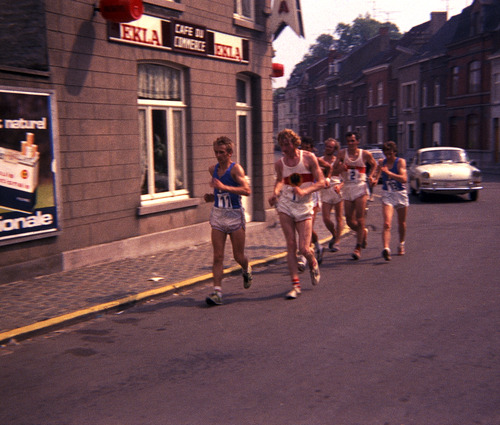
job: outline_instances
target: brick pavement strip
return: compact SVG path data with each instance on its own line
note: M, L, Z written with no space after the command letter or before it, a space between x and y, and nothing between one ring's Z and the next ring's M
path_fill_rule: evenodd
M26 280L0 285L0 296L2 300L2 309L0 315L0 345L13 339L18 340L100 314L107 311L118 310L150 298L175 292L185 287L210 280L212 276L211 269L212 248L210 243L204 243L185 249L165 252L67 271ZM252 266L257 266L278 260L286 255L284 239L279 223L275 222L261 231L253 232L249 231L247 235L247 253L250 258ZM225 255L227 266L224 270L225 274L239 272L239 267L232 258L230 243L227 242ZM329 240L328 231L322 226L315 227L323 243Z

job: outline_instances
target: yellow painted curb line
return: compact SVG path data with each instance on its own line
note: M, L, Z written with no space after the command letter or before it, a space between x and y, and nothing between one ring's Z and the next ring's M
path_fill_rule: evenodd
M97 305L53 318L45 320L26 326L8 331L0 334L0 345L14 338L22 337L44 329L55 327L69 321L75 321L86 316L93 315L121 307L128 304L132 304L152 297L174 291L198 283L209 280L213 277L212 273L199 276L182 281L178 283L168 285L143 292L113 301ZM286 252L250 262L252 266L260 265L286 256ZM238 265L225 269L224 274L230 274L242 268Z
M65 322L76 321L84 317L104 312L108 310L116 309L127 304L132 304L159 295L178 290L178 289L211 279L213 275L212 272L173 284L150 290L123 298L113 301L97 305L53 318L45 320L26 326L8 331L0 334L0 344L4 344L10 340L21 337L26 338L30 335L42 330L59 326ZM251 260L250 265L255 266L265 264L286 257L287 251L261 259L252 261ZM232 273L241 269L239 265L224 269L224 275ZM322 244L330 240L330 238L326 238L319 241ZM346 233L344 228L342 234Z

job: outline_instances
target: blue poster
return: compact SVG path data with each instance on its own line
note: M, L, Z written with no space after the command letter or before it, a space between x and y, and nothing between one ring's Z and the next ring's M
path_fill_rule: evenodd
M0 90L0 241L38 234L52 233L58 230L56 194L56 178L51 107L51 95L47 93L25 92L12 90Z

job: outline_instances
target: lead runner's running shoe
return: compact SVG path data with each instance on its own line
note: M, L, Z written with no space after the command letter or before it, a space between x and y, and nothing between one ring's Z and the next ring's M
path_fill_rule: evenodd
M218 292L214 292L206 298L206 303L211 306L220 305L222 305L222 294Z
M246 271L244 270L242 271L243 281L244 288L246 289L250 288L251 285L253 280L252 268L250 264L249 264L247 269Z

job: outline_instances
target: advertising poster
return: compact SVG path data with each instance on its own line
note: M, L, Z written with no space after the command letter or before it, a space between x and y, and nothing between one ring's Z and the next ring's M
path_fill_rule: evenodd
M0 88L0 242L33 235L50 234L58 230L56 195L56 181L51 110L51 95L47 93L13 91Z

